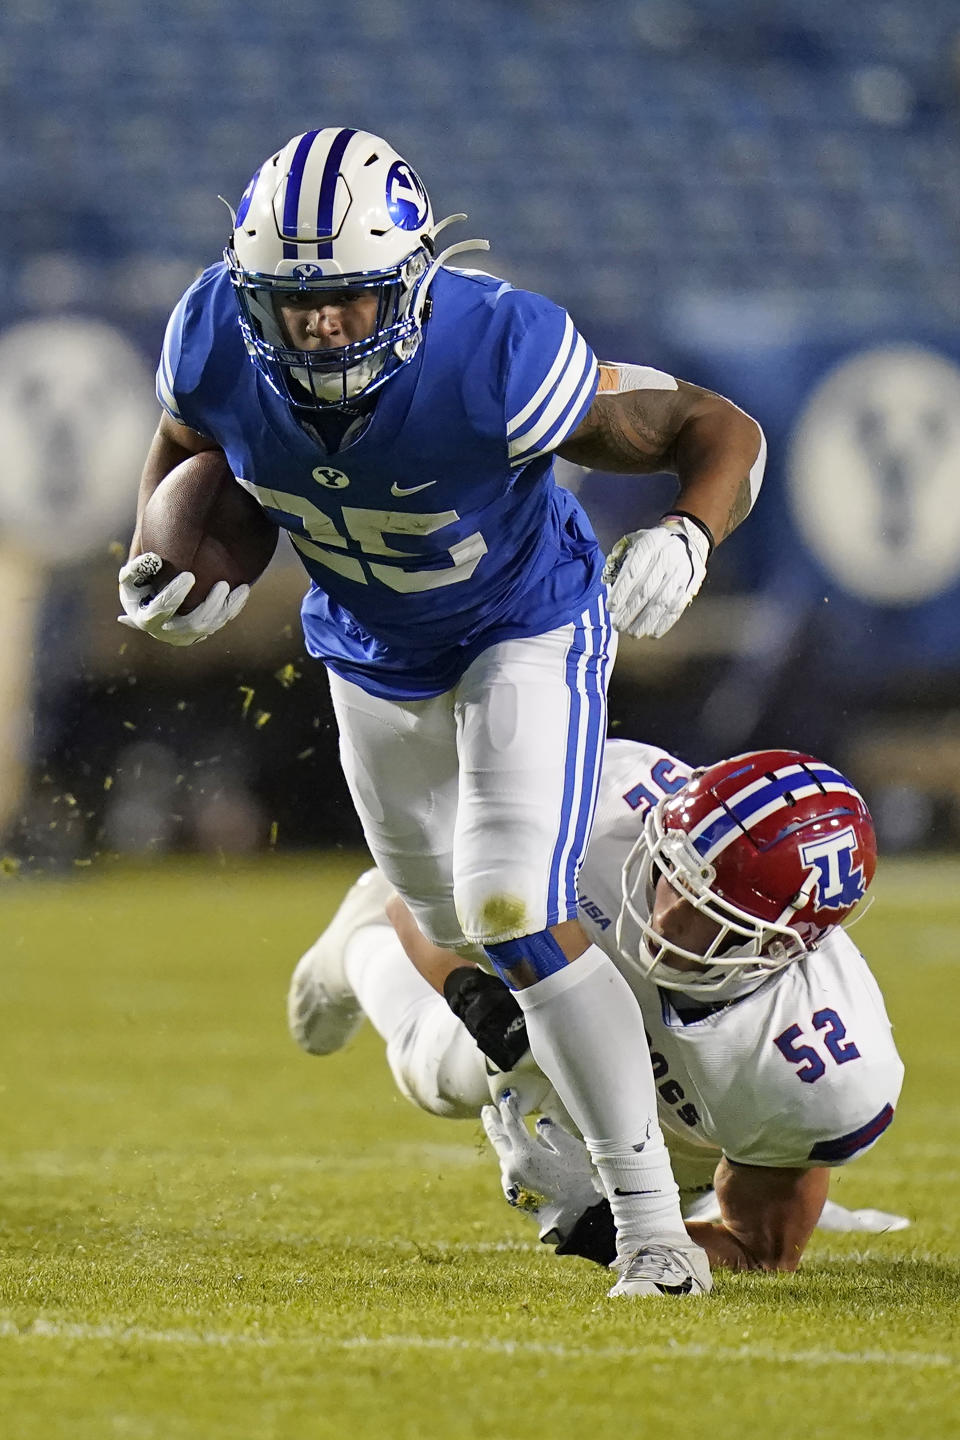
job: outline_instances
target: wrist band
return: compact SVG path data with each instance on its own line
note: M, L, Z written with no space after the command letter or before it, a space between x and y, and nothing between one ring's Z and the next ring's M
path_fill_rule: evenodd
M708 542L708 558L713 552L716 543L712 532L704 521L689 511L675 509L661 517L661 522L673 518L683 518L688 520L700 530Z

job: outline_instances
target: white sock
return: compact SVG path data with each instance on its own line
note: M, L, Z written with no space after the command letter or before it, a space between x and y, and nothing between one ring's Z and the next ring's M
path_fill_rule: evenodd
M371 924L360 927L350 936L345 949L343 962L345 975L365 1014L382 1037L388 1042L412 1005L434 996L445 1004L407 957L392 927L388 924Z
M680 1211L678 1192L657 1117L656 1093L640 1007L628 985L608 957L594 945L575 961L531 987L514 992L526 1018L530 1050L579 1127L599 1174L616 1221L619 1255L628 1254L653 1239L689 1243Z
M391 926L370 924L354 932L347 944L344 957L345 976L366 1015L387 1044L387 1062L399 1090L408 1099L429 1113L448 1118L476 1118L490 1097L485 1059L473 1040L450 1009L442 995L435 991L410 962Z

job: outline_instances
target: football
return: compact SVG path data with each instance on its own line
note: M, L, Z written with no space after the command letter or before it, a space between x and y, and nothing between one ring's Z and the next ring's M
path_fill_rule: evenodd
M204 451L183 461L166 476L149 499L141 517L141 543L143 551L154 551L164 561L157 582L161 587L179 573L190 570L196 580L178 611L185 614L202 602L217 582L226 580L231 588L256 581L266 568L276 549L278 528L253 497L236 481L221 450Z

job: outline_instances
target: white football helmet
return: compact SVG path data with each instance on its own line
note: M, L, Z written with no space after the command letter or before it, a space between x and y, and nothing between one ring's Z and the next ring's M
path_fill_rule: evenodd
M297 409L308 411L346 404L373 392L415 355L420 343L430 283L443 260L460 250L489 248L484 241L461 242L435 257L434 237L459 214L435 224L427 191L411 166L386 141L366 131L331 127L298 134L258 169L242 196L224 258L239 302L241 328L250 358L274 390ZM293 292L333 292L345 290L375 292L378 302L374 329L364 340L315 352L291 348L277 318L276 297Z

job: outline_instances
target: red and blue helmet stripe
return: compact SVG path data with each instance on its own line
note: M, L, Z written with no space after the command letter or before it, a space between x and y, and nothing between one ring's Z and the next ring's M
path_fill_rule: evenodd
M756 824L782 808L787 808L810 795L830 793L849 796L862 803L858 792L841 773L826 763L811 759L799 763L792 762L754 780L716 806L688 832L689 841L705 862L711 862L730 844Z

